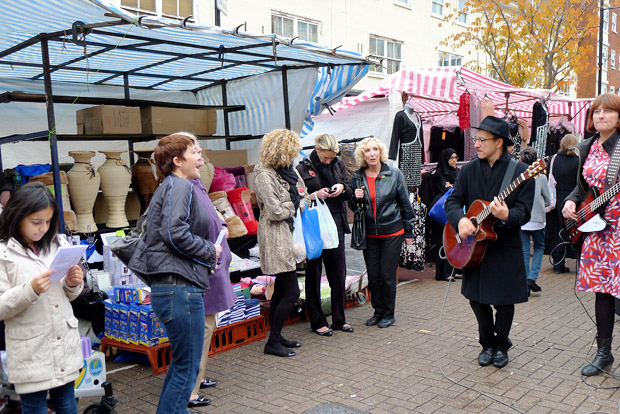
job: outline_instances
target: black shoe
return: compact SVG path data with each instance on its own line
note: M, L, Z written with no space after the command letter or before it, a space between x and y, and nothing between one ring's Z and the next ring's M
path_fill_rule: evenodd
M570 269L567 267L563 265L561 266L554 266L554 272L555 274L559 274L570 273Z
M582 370L582 375L587 376L593 376L609 370L614 361L614 357L611 353L611 348L612 338L597 338L597 354L593 362L585 366Z
M332 330L339 330L345 332L351 333L354 332L354 328L349 324L345 322L341 327L336 327L336 326L332 324L331 327Z
M281 338L280 342L284 347L291 348L297 348L301 347L301 343L300 342L288 340L284 338Z
M395 320L394 318L383 318L382 320L378 322L378 327L381 328L385 328L389 327L394 324Z
M200 389L203 389L215 386L218 382L217 380L209 379L204 379L200 384Z
M331 336L333 335L333 331L332 330L328 328L328 330L321 332L317 330L313 331L320 336Z
M199 395L198 399L193 400L189 400L188 404L188 408L193 408L207 406L211 404L211 399L207 398L203 395Z
M536 284L536 283L534 280L530 279L528 279L528 286L531 291L537 293L535 292L539 292L542 290L540 286Z
M377 315L374 315L365 322L366 326L373 326L378 324L381 319L381 317Z
M478 357L478 361L479 365L483 366L487 366L491 364L493 360L493 348L491 347L485 347L480 353Z
M273 344L267 343L264 348L264 353L266 354L273 355L281 357L292 357L297 354L292 350L283 346L283 345L279 343Z
M507 365L508 361L508 357L506 352L501 350L496 350L493 356L493 365L498 368L501 368Z

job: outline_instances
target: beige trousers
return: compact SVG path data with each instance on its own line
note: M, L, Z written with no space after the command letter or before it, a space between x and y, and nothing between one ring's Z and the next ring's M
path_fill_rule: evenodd
M212 335L215 327L215 315L214 314L210 315L205 315L205 324L204 341L201 359L200 364L200 368L196 383L194 388L191 395L198 395L200 390L200 383L205 379L207 362L208 360L208 355L210 347Z

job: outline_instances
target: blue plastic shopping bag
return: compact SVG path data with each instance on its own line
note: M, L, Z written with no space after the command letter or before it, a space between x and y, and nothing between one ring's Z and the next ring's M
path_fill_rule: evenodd
M307 206L301 214L303 234L306 248L306 252L308 260L318 259L321 255L323 250L323 242L321 237L318 213L316 209L312 209Z

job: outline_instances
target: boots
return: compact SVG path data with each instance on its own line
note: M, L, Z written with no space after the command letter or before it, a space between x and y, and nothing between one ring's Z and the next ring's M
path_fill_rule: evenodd
M597 375L603 371L608 369L612 365L614 358L611 352L611 348L612 338L597 338L597 342L598 350L596 356L594 360L591 364L586 365L582 370L582 375L587 376L592 376Z

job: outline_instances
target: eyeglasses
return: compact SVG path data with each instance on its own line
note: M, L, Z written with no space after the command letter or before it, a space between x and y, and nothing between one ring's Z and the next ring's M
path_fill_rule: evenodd
M458 160L458 155L455 154L451 156L450 159L453 159Z
M494 140L498 139L497 137L487 138L481 138L474 136L472 137L472 141L474 144L479 143L481 144L485 142L486 141L490 140Z

